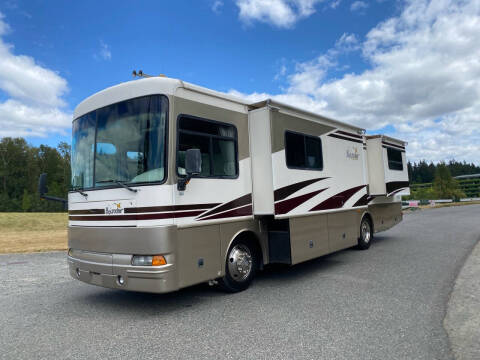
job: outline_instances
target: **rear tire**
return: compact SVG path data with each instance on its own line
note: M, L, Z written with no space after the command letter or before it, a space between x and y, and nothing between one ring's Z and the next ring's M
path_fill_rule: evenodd
M373 227L371 223L371 221L368 216L364 216L362 219L360 226L360 236L358 239L358 244L357 248L361 250L365 250L369 248L372 240L373 240Z
M219 280L219 286L225 291L233 293L247 289L255 276L258 266L258 257L254 243L247 238L240 238L233 241L228 251L225 266L225 276Z

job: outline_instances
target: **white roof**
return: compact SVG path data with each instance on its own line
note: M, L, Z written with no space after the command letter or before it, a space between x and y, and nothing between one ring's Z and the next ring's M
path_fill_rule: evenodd
M290 111L304 117L313 118L314 120L332 123L337 126L350 128L360 133L364 133L364 129L353 125L329 118L289 105L281 103L271 99L267 99L261 102L254 103L220 92L196 85L177 79L160 76L156 77L143 78L122 83L103 90L89 97L80 103L74 110L74 119L99 108L132 98L143 96L156 94L175 95L178 89L183 89L211 96L218 99L226 100L237 105L241 105L245 106L245 110L266 106L271 106ZM395 139L391 139L401 142L401 140Z
M118 102L137 97L156 94L175 95L178 88L182 88L196 92L206 94L214 97L224 99L239 104L247 106L249 102L245 100L223 93L215 91L196 85L185 82L181 80L159 76L129 81L110 87L96 93L82 101L75 109L73 118L75 119L89 112Z

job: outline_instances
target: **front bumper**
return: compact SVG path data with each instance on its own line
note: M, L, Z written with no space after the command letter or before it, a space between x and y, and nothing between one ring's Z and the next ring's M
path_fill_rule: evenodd
M132 255L100 253L71 249L68 256L68 262L70 275L74 278L89 284L110 288L134 291L156 293L163 293L178 290L178 285L173 256L166 255L167 265L159 266L132 266L131 261ZM123 285L119 280L120 275L123 279Z

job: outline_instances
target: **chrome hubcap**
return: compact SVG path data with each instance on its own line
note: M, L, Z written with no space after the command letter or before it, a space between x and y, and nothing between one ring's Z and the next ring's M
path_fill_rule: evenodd
M362 221L361 231L362 239L363 239L365 243L369 243L369 242L371 238L371 232L370 225L368 221L364 221L363 223Z
M236 244L231 250L228 257L228 267L229 273L234 280L240 282L245 281L249 276L252 270L253 264L251 253L249 248L241 244Z

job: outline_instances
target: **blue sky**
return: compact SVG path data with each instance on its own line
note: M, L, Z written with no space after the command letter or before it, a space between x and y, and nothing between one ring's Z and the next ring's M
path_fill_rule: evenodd
M164 74L214 89L256 100L267 96L376 131L380 130L409 141L409 156L414 160L424 158L436 161L453 158L479 162L479 120L475 115L480 108L478 99L480 76L474 58L480 58L476 29L480 31L479 1L427 1L267 0L125 1L74 1L7 0L0 4L0 102L0 136L22 136L35 145L43 143L55 146L61 140L70 142L71 113L77 104L88 96L111 85L131 80L132 69L140 69L149 74ZM458 77L458 70L465 71L464 77Z

